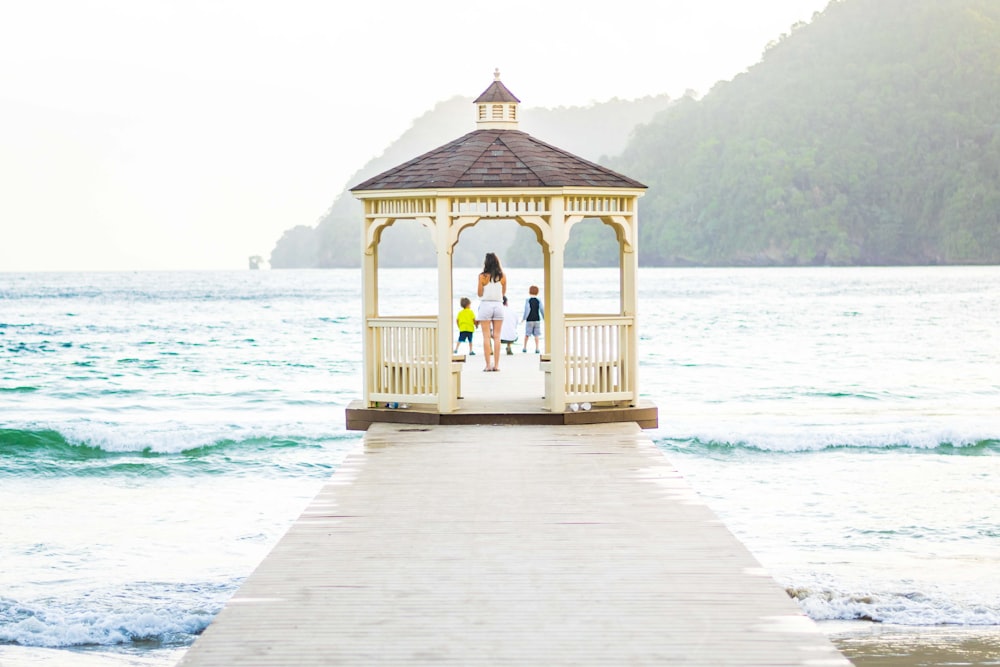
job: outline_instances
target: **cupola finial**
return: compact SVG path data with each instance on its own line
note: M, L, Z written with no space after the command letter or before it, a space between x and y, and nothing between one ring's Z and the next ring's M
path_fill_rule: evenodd
M494 73L494 80L499 82L500 78L500 71L498 67L496 67Z

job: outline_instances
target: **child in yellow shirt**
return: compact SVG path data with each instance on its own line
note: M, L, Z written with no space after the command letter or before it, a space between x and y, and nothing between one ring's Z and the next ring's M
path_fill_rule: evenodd
M471 308L471 302L469 298L464 297L459 301L462 308L455 319L459 330L459 336L455 348L454 353L458 354L458 349L462 342L467 342L469 346L469 355L475 355L473 348L473 335L477 325L474 312Z

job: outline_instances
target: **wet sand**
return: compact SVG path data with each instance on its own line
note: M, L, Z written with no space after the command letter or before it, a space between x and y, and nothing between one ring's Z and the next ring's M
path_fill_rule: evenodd
M821 623L820 627L826 632L836 647L858 667L980 667L1000 665L1000 626L974 627L944 627L922 628L891 626L860 622Z

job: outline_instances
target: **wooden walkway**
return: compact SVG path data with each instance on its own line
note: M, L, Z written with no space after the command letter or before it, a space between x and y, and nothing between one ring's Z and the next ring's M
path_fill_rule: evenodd
M635 424L568 426L414 426L373 424L356 450L183 658L183 667L283 665L524 665L845 666L848 662L702 502Z

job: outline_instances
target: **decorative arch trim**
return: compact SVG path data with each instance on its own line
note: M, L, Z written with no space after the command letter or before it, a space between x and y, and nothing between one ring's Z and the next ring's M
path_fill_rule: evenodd
M380 241L382 230L390 226L395 222L395 218L382 217L372 219L367 226L365 244L365 255L371 255L375 252L375 248Z
M524 224L535 230L538 240L542 245L544 251L551 247L552 237L550 223L546 216L538 216L520 215L515 217L519 224Z
M453 248L457 243L461 233L464 229L475 225L483 217L476 215L467 215L453 218L450 224L450 228L449 247Z
M631 219L621 216L609 216L606 218L602 218L602 221L615 229L623 251L629 253L634 252L635 247L634 226Z

